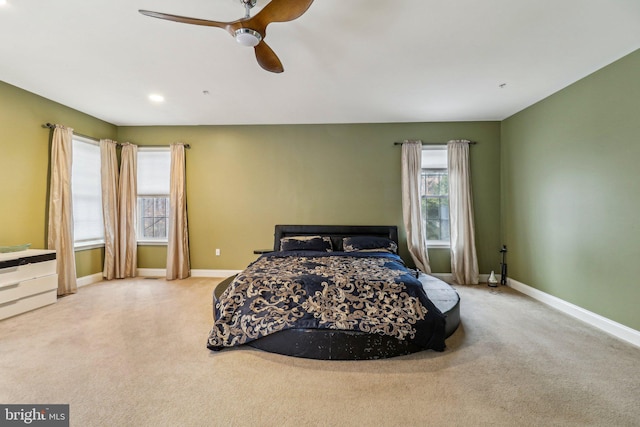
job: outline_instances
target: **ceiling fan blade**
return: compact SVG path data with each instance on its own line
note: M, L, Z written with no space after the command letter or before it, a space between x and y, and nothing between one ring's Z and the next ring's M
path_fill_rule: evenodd
M275 73L282 73L284 69L281 62L277 56L269 46L262 40L259 44L254 47L256 57L257 61L262 68L268 71Z
M227 22L221 22L181 16L157 12L145 10L138 10L141 14L152 17L181 23L222 28L228 31L228 27L232 24Z
M291 21L301 16L310 6L314 0L273 0L254 16L244 22L242 25L253 29L265 36L267 26L272 22L284 22Z
M256 16L268 22L284 22L291 21L299 17L306 12L314 0L273 0L265 6Z
M259 43L254 48L257 61L262 68L268 71L281 74L284 70L281 62L275 53L264 41L266 34L266 27L272 22L285 22L293 20L305 13L313 2L313 0L272 0L253 17L247 17L231 22L221 22L162 13L146 10L138 10L141 14L155 18L195 25L223 28L234 37L237 41L246 46L253 46L255 42Z

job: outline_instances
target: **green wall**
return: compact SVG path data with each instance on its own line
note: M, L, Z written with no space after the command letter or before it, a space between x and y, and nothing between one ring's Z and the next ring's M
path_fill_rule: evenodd
M509 277L640 331L640 316L636 307L640 298L639 276L640 228L636 219L640 206L636 168L640 158L640 83L636 73L640 68L640 50L624 58L501 122L479 122L254 126L118 127L0 81L0 195L4 203L0 211L0 246L31 242L35 248L45 246L46 212L50 132L40 126L47 121L71 126L79 133L147 145L164 145L178 140L192 145L187 152L187 184L192 266L196 269L241 269L256 258L252 249L271 247L273 226L279 223L364 224L401 224L400 179L400 149L392 142L408 138L442 142L455 138L467 138L480 142L470 150L478 253L481 273L498 270L500 244L508 244ZM76 253L79 277L102 271L103 249ZM145 246L139 248L139 268L165 268L166 248ZM434 273L450 272L448 249L430 249ZM215 248L221 248L221 256L215 257ZM400 226L401 244L406 239ZM408 259L406 248L400 253Z
M480 270L485 273L498 268L499 230L499 142L500 126L498 122L454 122L450 123L307 125L150 127L119 127L118 140L144 145L165 145L175 141L189 143L192 148L187 151L187 197L192 269L242 269L256 258L252 250L273 247L274 224L395 224L400 227L401 241L406 241L402 224L400 184L400 147L392 145L394 141L413 138L442 143L454 138L465 138L478 141L470 153L477 228L477 245ZM139 267L164 268L166 252L162 247L139 247ZM450 272L450 263L448 249L431 249L433 272ZM221 248L221 256L215 257L215 248ZM409 260L406 249L400 254Z
M638 165L640 161L640 51L636 51L544 100L503 121L501 138L502 198L502 234L508 248L509 277L640 331L640 287L637 282L640 275L640 227L639 223L640 201Z
M51 130L41 127L46 122L62 124L72 127L79 133L115 139L117 127L85 114L0 81L0 199L2 203L0 210L0 246L31 243L33 248L46 248L47 200ZM79 276L96 273L102 270L102 262L101 249L76 252Z
M5 202L0 210L0 246L31 242L34 248L46 247L46 217L49 159L50 131L41 126L47 122L66 124L80 133L98 138L109 138L144 145L164 145L176 141L190 142L192 149L187 151L187 189L192 269L242 269L256 258L253 249L272 247L273 226L278 223L355 224L395 224L400 226L401 243L406 241L402 224L400 185L400 147L392 145L394 141L411 138L442 143L455 137L479 141L471 150L471 161L477 231L476 239L481 273L497 269L499 241L500 123L494 122L315 125L144 127L118 127L62 105L7 84L0 81L0 181L12 184L0 186L0 196ZM80 278L102 271L103 248L76 252L77 273ZM162 246L140 246L138 262L139 268L165 268L166 248ZM448 249L431 249L433 272L450 272ZM410 258L404 247L400 252L406 260ZM221 256L215 257L215 248L221 248Z

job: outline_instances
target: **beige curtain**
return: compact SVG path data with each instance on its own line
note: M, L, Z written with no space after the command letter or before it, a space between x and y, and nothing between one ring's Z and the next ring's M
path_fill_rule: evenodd
M121 162L118 198L118 213L119 266L116 270L119 274L118 278L135 277L137 274L137 244L136 221L137 193L137 146L129 143L125 143L122 148L121 155Z
M421 141L405 141L402 145L402 197L403 219L406 232L408 248L411 256L417 268L425 273L431 272L427 248L424 219L421 212L420 182L422 153L422 145Z
M77 292L76 272L74 246L71 177L72 167L72 143L73 129L62 126L55 125L53 132L51 152L49 212L48 221L48 248L56 250L57 254L58 295L65 295Z
M184 145L179 143L173 143L171 147L170 192L169 229L166 269L166 280L183 279L190 276L189 246L188 233L186 201L185 168L185 152Z
M118 187L119 173L116 149L117 143L111 140L105 139L100 141L101 159L101 176L103 215L104 222L105 248L103 277L108 280L112 280L120 276L119 271L119 267L118 214Z
M475 234L472 193L470 177L469 154L469 141L461 140L459 141L449 141L447 145L448 153L449 192L450 218L451 256L451 265L453 278L459 284L479 284L479 275L475 243Z

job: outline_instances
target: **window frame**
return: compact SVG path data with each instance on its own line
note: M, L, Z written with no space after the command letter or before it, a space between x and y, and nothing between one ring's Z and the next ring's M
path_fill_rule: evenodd
M421 167L420 184L420 192L421 206L422 204L422 200L428 197L435 197L442 198L442 195L427 195L426 181L424 176L429 170L440 174L444 171L448 180L448 165L446 161L437 165L428 165L425 167L423 160ZM431 248L450 248L451 244L450 237L450 213L447 219L449 226L449 238L446 240L431 240L427 238L427 246ZM425 152L432 151L440 151L446 154L445 159L448 157L448 149L446 145L425 145L422 148L423 159ZM429 219L427 216L428 211L425 206L425 210L420 209L423 215L422 221L425 228L425 236L427 229L427 223ZM447 187L447 192L446 196L447 202L447 206L449 206L449 192ZM442 220L442 215L438 219Z
M137 223L136 240L138 245L149 246L155 246L153 245L162 246L168 244L169 222L169 195L137 195L136 202L136 219ZM150 198L154 199L153 203L156 204L155 199L165 198L167 216L161 218L166 218L166 227L165 225L166 235L164 238L152 238L146 237L141 234L144 228L143 224L144 222L143 209L141 209L141 198ZM155 218L154 214L153 218Z
M167 154L169 162L168 170L166 172L167 185L166 186L167 194L140 194L139 181L137 186L136 203L136 219L137 223L136 230L136 241L138 246L164 246L168 245L168 241L170 212L169 206L170 200L169 188L170 172L170 147L150 147L138 146L138 166L137 164L138 175L135 179L139 180L140 166L139 157L141 153L150 152L162 152ZM165 229L166 234L164 238L151 238L143 236L144 224L144 218L141 200L145 198L154 198L152 199L165 198L166 214L166 225Z

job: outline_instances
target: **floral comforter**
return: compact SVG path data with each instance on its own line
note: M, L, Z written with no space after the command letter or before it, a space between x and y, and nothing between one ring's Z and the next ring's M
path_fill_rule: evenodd
M408 340L422 348L440 351L444 349L444 317L427 297L414 272L405 267L400 257L394 254L378 252L277 252L263 255L235 278L216 303L214 310L214 325L209 334L207 348L214 350L240 345L281 330L296 328L321 328L389 335L400 340Z

